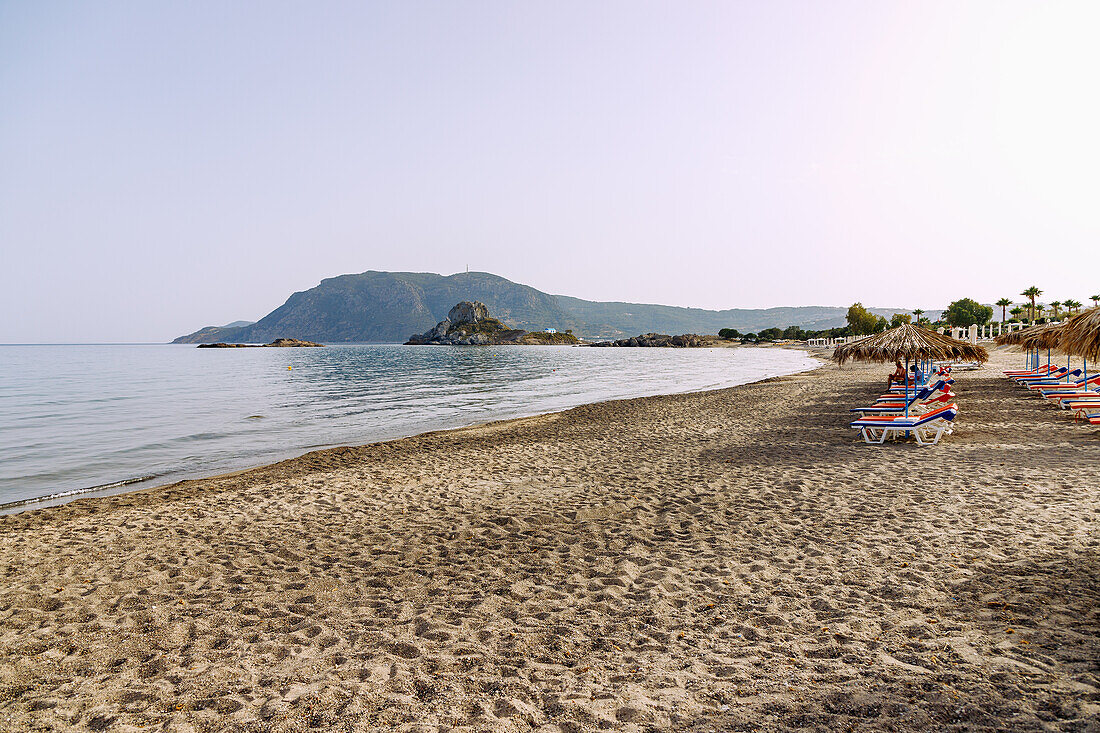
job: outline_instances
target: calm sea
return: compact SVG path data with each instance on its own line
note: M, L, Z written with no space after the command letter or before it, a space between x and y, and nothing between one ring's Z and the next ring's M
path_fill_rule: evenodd
M809 369L819 364L805 353L782 349L691 349L536 347L408 347L396 345L337 345L324 348L199 349L181 345L0 345L0 506L0 513L59 503L82 495L112 493L263 464L326 446L360 444L498 419L536 414L601 400L719 388Z

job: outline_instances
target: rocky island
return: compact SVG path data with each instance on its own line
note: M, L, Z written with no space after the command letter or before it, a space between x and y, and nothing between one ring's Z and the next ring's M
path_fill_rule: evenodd
M405 345L570 345L580 343L572 333L534 332L511 328L489 314L487 306L480 302L463 301L455 305L449 312L447 317L428 332L410 337Z
M197 348L256 348L279 347L323 347L324 344L303 340L288 338L278 338L270 343L264 344L232 344L223 342L203 344L199 344Z

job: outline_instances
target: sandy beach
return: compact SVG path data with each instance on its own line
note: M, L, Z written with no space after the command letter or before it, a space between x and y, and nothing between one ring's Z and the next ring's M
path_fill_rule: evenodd
M719 391L601 403L559 413L362 447L328 450L243 473L0 518L0 730L329 731L483 731L1100 730L1100 433L1011 386L999 372L1023 361L1018 353L995 352L989 367L956 375L960 417L954 434L935 447L864 445L848 426L848 411L881 393L888 366L837 366Z

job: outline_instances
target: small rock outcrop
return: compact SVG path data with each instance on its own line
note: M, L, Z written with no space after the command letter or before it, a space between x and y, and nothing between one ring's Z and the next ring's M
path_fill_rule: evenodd
M279 347L323 347L324 344L303 340L288 338L279 338L268 344L234 344L221 342L209 344L199 344L197 348L256 348Z
M267 347L323 347L324 344L310 341L288 338L277 338L273 342L263 345Z
M680 348L701 347L706 345L705 337L695 334L686 334L674 336L652 333L648 333L639 336L611 341L596 342L591 346L604 347L675 347Z
M510 328L498 319L491 316L486 305L480 302L463 301L455 305L449 312L447 317L426 333L411 336L405 344L410 345L516 345L575 344L579 341L570 333L554 333L532 332Z
M455 305L448 313L447 320L455 324L475 323L489 319L490 315L487 306L483 303L476 301L464 301Z

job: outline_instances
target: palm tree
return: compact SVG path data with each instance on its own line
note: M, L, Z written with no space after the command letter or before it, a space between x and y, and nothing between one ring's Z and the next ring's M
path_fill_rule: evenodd
M1039 303L1034 306L1034 312L1035 316L1041 318L1043 312L1046 308L1046 304ZM1033 321L1037 319L1033 315Z
M1053 317L1056 321L1059 316L1059 311L1063 304L1061 301L1052 301L1049 306L1054 310Z
M913 310L913 314L915 318L915 323L919 324L921 320L921 317L925 311L919 308Z
M1030 299L1030 319L1033 323L1035 319L1035 314L1036 298L1042 294L1042 291L1035 286L1031 286L1020 294Z
M1094 295L1089 297L1089 299L1093 301L1094 305L1094 307L1098 305L1100 305L1100 295Z
M1009 313L1014 316L1014 318L1018 320L1025 312L1025 308L1017 306L1012 309Z
M1012 301L1007 298L1002 298L996 302L996 306L1002 307L1002 322L1006 321L1006 308L1012 305Z
M1078 312L1082 305L1083 304L1078 301L1070 299L1063 302L1068 311L1073 312Z

